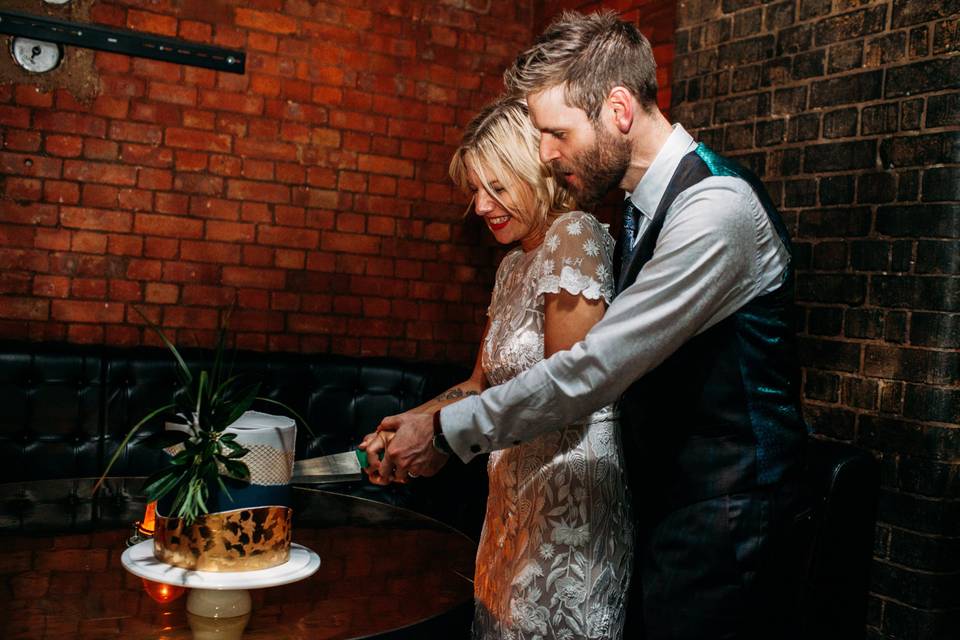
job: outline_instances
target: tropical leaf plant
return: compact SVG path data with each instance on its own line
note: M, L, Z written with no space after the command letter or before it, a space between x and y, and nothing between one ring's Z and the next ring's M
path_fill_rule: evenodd
M132 307L157 334L174 358L179 384L169 402L149 412L129 430L114 453L93 490L96 494L112 467L131 439L145 423L162 414L172 415L182 429L161 431L146 438L143 445L157 449L175 449L166 466L147 478L143 489L148 501L156 501L172 493L171 516L183 518L188 525L209 511L208 502L218 489L230 499L229 486L239 487L249 484L250 474L248 466L240 459L250 451L238 443L236 434L223 432L244 414L258 400L282 407L313 435L312 431L304 419L287 405L274 399L259 396L260 383L241 375L232 375L232 367L225 362L227 330L232 307L225 313L219 326L213 363L210 371L192 372L175 346L160 328L137 308Z

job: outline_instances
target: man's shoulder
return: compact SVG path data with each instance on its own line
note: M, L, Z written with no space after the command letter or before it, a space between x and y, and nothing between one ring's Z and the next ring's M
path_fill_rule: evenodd
M753 213L762 206L759 197L747 181L737 176L727 175L711 175L683 190L676 198L667 213L667 224L678 224L695 217L699 225L713 228L738 227L744 224L752 224Z
M745 197L756 195L754 189L748 181L743 177L731 174L711 174L696 182L680 192L677 199L699 194L714 195L721 197L731 194L741 195Z

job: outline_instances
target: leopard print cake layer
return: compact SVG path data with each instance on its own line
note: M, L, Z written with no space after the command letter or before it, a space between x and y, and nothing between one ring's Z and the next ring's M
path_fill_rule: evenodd
M258 570L280 565L288 560L292 533L292 511L289 507L269 506L227 511L201 516L190 526L185 525L182 519L158 516L154 539L154 555L160 561L186 569L217 572Z

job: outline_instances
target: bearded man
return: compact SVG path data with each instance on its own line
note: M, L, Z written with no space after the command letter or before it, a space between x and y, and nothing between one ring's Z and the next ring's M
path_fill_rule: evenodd
M649 43L637 29L608 12L590 16L564 12L504 75L509 89L527 97L532 121L541 133L540 159L562 178L584 208L618 186L626 192L624 225L618 248L621 260L616 299L582 342L547 359L507 383L428 415L405 414L385 419L379 428L397 431L378 469L379 481L435 473L450 452L465 461L481 453L508 447L564 426L619 398L640 536L631 599L634 626L650 639L789 638L795 630L785 540L800 506L798 483L807 433L801 415L792 305L793 273L788 233L762 185L748 171L697 143L679 124L671 125L656 106L656 68Z

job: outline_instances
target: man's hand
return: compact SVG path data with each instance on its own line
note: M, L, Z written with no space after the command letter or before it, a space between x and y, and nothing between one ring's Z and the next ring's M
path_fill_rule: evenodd
M385 417L378 427L378 432L396 432L387 447L384 457L379 463L377 472L380 480L387 482L394 480L404 481L409 477L430 476L435 475L445 464L449 456L438 451L433 445L433 414L413 413L408 412L400 415ZM371 448L367 448L369 457Z

